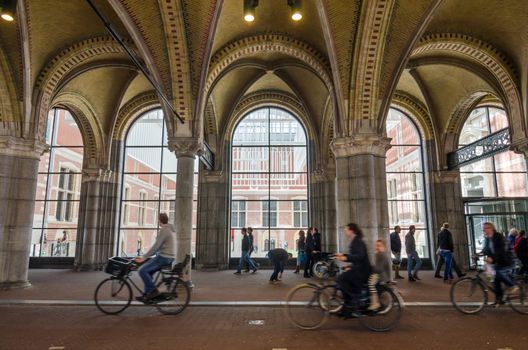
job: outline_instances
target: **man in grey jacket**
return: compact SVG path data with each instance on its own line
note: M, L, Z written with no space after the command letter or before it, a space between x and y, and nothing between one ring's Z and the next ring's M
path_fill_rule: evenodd
M157 297L160 293L155 286L152 278L154 273L161 270L163 266L171 265L176 257L176 233L173 225L168 223L169 219L166 213L159 213L159 223L161 228L154 244L144 255L135 259L136 263L141 263L146 259L154 255L156 255L142 266L139 272L139 274L145 284L144 295L137 298L140 301L146 301Z
M408 232L405 237L405 244L407 256L407 266L408 278L410 282L413 282L420 279L418 276L418 271L420 270L422 263L416 249L416 243L414 235L415 233L415 226L411 225Z

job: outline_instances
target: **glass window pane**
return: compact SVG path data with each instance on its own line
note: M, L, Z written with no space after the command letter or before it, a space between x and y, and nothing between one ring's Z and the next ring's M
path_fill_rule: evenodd
M126 146L162 146L163 118L163 114L161 110L155 110L145 114L133 123L128 132L126 139Z
M270 145L306 145L306 137L304 129L297 119L287 112L281 109L274 108L270 108Z
M461 173L460 176L461 176L462 196L465 197L491 197L496 196L494 180L494 173Z
M244 145L248 146L255 145L269 145L269 108L262 108L254 111L248 114L236 127L233 137L233 145Z
M407 200L415 200L419 199L421 200L425 198L423 176L421 173L387 173L387 178L388 186L392 186L396 189L388 189L388 195L390 199Z
M157 236L157 229L124 229L120 232L119 255L124 256L133 256L140 255L146 252L154 243Z
M161 177L162 181L161 196L160 200L174 200L176 197L176 181L177 175L175 174L162 174Z
M269 147L233 147L232 152L232 171L236 173L237 172L269 172Z
M57 113L57 118L55 122L55 130L53 134L52 146L83 146L83 141L81 133L79 128L75 120L69 111L62 109L56 109Z
M463 173L472 173L493 172L493 163L492 158L486 158L461 167L460 168L460 172Z
M391 108L389 114L387 118L386 125L387 136L391 138L391 145L417 145L421 144L420 136L414 124L406 115L399 111L395 109Z
M289 253L291 253L293 257L297 257L296 243L298 238L298 229L271 229L270 232L270 241L274 241L274 248L280 248L284 249Z
M282 146L280 147L271 147L270 151L271 155L270 172L307 172L307 151L306 147Z
M461 132L459 139L459 146L467 145L484 137L490 134L489 123L487 115L487 110L486 106L481 108L477 108L472 111L465 123Z
M232 199L251 199L255 200L268 199L269 197L269 174L232 174Z
M270 197L274 199L282 200L301 199L307 199L308 189L307 174L298 173L296 174L286 174L274 174L270 175Z
M386 172L408 172L413 171L419 172L423 171L422 162L421 146L400 146L394 145L388 151L386 157Z
M155 195L159 197L160 183L160 177L159 173L154 173L150 174L128 174L124 175L124 185L130 187L129 198L131 200L137 200L142 199L151 200L155 199ZM145 197L141 198L143 194Z
M162 150L163 163L163 167L162 171L165 173L176 173L177 171L177 159L175 153L170 151L166 146Z
M508 127L509 125L507 117L506 112L502 109L491 107L490 106L489 111L489 112L491 131L493 133Z
M527 173L498 173L496 174L498 193L498 197L524 197L528 196L527 177Z
M526 172L526 160L523 155L514 153L513 151L507 151L498 154L494 156L495 163L495 167L497 172Z
M159 173L161 168L161 148L143 147L127 147L125 155L125 172L130 173L144 172Z

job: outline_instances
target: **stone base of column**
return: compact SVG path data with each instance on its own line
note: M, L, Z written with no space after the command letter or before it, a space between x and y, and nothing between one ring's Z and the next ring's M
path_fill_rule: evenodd
M5 291L5 290L22 289L31 287L31 283L27 279L26 281L22 281L4 282L0 282L0 290Z

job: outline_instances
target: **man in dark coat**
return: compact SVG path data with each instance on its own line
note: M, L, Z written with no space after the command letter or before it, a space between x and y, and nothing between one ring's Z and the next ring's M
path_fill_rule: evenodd
M269 251L267 255L270 260L274 266L274 271L270 278L270 282L273 283L277 282L281 280L284 268L287 264L290 254L285 250L281 248L277 248Z
M399 273L401 264L401 256L402 244L400 236L401 227L397 225L394 227L394 231L390 235L391 252L394 257L392 261L393 265L393 268L395 272L395 279L404 279Z

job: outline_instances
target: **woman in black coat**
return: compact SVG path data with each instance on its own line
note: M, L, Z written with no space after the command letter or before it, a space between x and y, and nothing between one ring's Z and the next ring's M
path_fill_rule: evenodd
M371 272L371 267L367 251L367 247L363 239L363 234L360 228L355 223L351 223L345 226L344 233L350 241L348 254L335 254L339 260L352 263L351 267L339 277L338 282L339 286L343 292L346 302L353 308L355 308L360 298L362 290L367 282Z
M306 256L304 271L304 276L305 278L309 278L313 276L313 273L311 269L311 265L312 253L314 248L313 229L311 226L307 231L305 243L305 258Z

